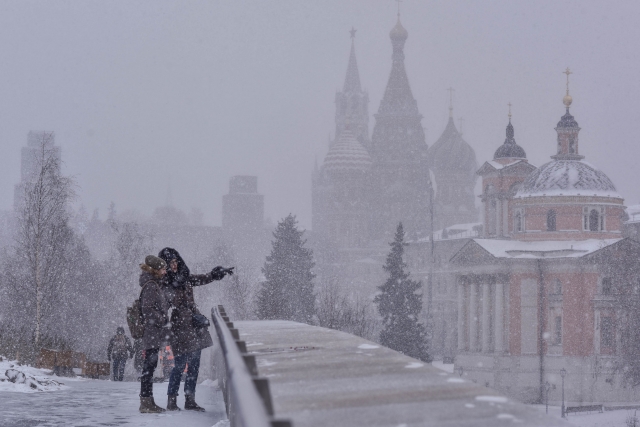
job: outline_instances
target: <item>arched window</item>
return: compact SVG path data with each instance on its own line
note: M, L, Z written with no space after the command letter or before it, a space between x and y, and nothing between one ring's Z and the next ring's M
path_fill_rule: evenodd
M575 136L570 136L569 141L569 153L571 154L575 154Z
M562 295L562 282L559 280L557 278L554 284L554 294L557 295Z
M547 213L547 231L556 231L556 211L554 210L549 210Z
M514 226L515 232L522 232L522 215L521 211L517 210L515 214L515 219Z
M600 231L600 216L599 212L595 209L592 209L589 214L589 231Z

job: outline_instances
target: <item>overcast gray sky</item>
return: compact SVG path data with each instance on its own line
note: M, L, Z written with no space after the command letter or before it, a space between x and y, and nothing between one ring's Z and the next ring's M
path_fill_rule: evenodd
M357 28L356 53L362 81L370 96L371 127L390 71L391 47L388 35L396 20L396 4L393 0L253 1L14 1L0 1L0 141L2 159L0 171L0 209L11 209L14 185L19 179L19 154L30 129L55 130L57 144L62 146L66 172L77 177L81 201L89 211L99 207L102 218L111 200L120 211L134 209L147 214L167 200L166 184L171 180L174 205L188 211L193 207L202 208L207 224L221 224L221 200L232 174L258 175L260 192L265 195L266 215L275 221L292 211L304 227L311 227L310 178L315 156L322 162L334 124L334 95L343 83L349 51L349 28ZM638 51L640 3L636 1L433 1L403 0L401 19L409 34L405 50L408 75L431 146L447 124L448 86L455 87L455 118L464 117L464 137L476 151L479 162L489 159L504 140L508 101L512 102L516 139L536 167L547 161L555 149L555 126L564 111L562 102L565 86L564 68L571 67L572 112L581 126L580 149L588 161L606 172L630 205L640 203L638 148L640 88Z

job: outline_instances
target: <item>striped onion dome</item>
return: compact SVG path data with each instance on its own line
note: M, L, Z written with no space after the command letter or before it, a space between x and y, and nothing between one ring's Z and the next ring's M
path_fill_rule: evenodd
M366 171L370 168L372 161L368 152L356 138L349 129L345 129L341 133L337 141L332 144L324 160L324 168L328 171L348 171L353 170L362 171Z

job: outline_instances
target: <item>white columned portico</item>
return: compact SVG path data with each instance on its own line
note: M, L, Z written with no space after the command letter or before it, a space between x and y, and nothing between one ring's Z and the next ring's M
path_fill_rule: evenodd
M464 303L464 286L462 283L458 283L458 289L457 287L458 297L458 310L457 314L458 318L457 320L458 340L458 351L460 352L465 350L465 338L466 334L464 322L464 312L465 308Z
M490 318L491 314L490 295L490 283L483 283L482 285L482 352L490 352L490 339L491 335L490 330L491 325Z
M498 282L495 286L495 321L494 319L495 330L494 334L495 338L494 345L495 343L495 353L503 353L505 349L504 348L504 284Z
M469 291L469 316L468 320L469 326L469 351L474 352L478 350L478 325L479 321L478 316L477 289L477 285L475 283L471 283Z

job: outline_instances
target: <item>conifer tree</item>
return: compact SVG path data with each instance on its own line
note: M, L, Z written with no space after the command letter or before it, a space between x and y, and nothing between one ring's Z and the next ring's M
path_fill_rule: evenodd
M279 222L273 235L272 249L270 254L267 258L262 271L266 279L257 295L257 314L260 319L275 319L292 320L305 323L312 323L315 309L315 300L312 269L314 265L312 250L305 247L306 240L302 238L304 231L298 230L296 217L291 214Z
M404 248L406 244L404 240L405 235L402 224L399 223L394 240L390 245L391 250L387 257L384 269L389 275L385 283L378 287L381 292L375 297L374 302L378 305L378 309L383 321L383 329L380 334L380 343L404 354L428 362L432 361L428 352L426 328L419 320L419 315L422 309L422 303L421 282L409 279L410 274L406 269L406 265L403 260Z

